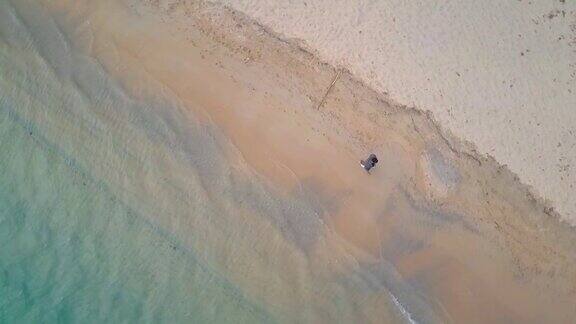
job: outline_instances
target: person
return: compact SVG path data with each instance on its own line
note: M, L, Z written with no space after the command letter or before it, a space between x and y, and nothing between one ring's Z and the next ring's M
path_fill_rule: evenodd
M369 156L366 160L362 160L361 159L360 164L369 174L370 172L370 171L378 162L378 160L375 154L371 153Z

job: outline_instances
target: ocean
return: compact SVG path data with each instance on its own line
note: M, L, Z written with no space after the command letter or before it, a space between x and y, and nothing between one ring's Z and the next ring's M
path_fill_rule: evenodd
M187 112L177 100L161 92L140 94L136 99L96 60L74 46L60 27L58 20L36 3L0 0L0 322L13 323L191 322L202 323L259 323L301 321L355 321L354 306L343 283L326 283L317 277L304 247L321 240L322 223L318 216L321 207L302 192L286 195L276 191L263 179L240 164L232 146L215 126L203 123ZM392 296L388 302L390 316L402 317L402 311L396 308L397 300Z
M206 261L204 253L183 243L177 229L166 228L162 222L192 216L198 225L199 238L208 231L219 231L206 197L221 188L206 188L203 184L227 172L218 162L220 152L216 142L209 132L195 126L185 127L170 118L179 118L175 105L134 101L127 97L96 63L74 54L70 47L62 44L50 21L34 20L42 17L19 11L3 0L0 4L0 148L0 322L18 323L51 322L199 322L273 322L273 317ZM185 183L168 167L170 163L178 164L182 172L191 170L191 183ZM202 141L202 147L194 147L196 141ZM186 135L189 143L180 141ZM156 113L165 115L163 121Z

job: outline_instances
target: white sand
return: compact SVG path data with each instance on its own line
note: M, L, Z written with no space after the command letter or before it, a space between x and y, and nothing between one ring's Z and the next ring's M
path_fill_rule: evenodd
M432 112L441 125L461 138L474 143L480 153L490 155L516 173L522 182L532 186L536 194L548 199L564 218L576 224L576 202L573 198L576 184L576 59L575 49L576 1L433 1L365 1L361 2L325 0L312 1L222 0L227 4L253 17L288 38L299 38L328 62L346 67L377 90L388 93L392 100Z

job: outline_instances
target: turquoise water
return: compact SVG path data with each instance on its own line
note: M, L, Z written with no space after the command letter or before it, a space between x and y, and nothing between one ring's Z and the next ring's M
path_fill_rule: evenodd
M188 182L177 180L178 172L168 170L176 164L181 172L208 169L219 173L226 172L215 162L223 153L213 134L185 118L175 104L151 100L147 102L132 100L105 72L96 62L73 52L51 23L39 13L20 11L5 0L0 2L0 322L21 323L44 322L246 322L272 322L273 318L209 263L207 258L199 255L203 249L182 238L182 232L165 227L176 219L188 218L210 231L203 195L196 197L192 185L210 181L210 170L202 180L195 173L180 179L197 178ZM194 189L207 192L218 189L208 184ZM182 212L197 207L197 213ZM164 207L180 202L180 206Z
M268 319L267 314L250 302L231 284L198 261L193 252L180 248L177 240L142 218L138 213L121 201L102 183L94 179L70 158L60 153L57 148L38 135L12 112L3 105L1 125L3 140L1 165L2 192L0 196L0 297L0 319L7 322L91 322L150 321L173 322L189 319L223 322L250 322ZM217 305L206 302L218 298Z

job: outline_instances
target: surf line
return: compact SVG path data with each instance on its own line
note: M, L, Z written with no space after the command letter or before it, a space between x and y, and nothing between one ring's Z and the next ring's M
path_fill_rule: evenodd
M391 296L394 303L399 309L402 314L411 324L418 324L418 322L412 318L411 314L410 314L398 300L391 292L388 292L390 296Z

